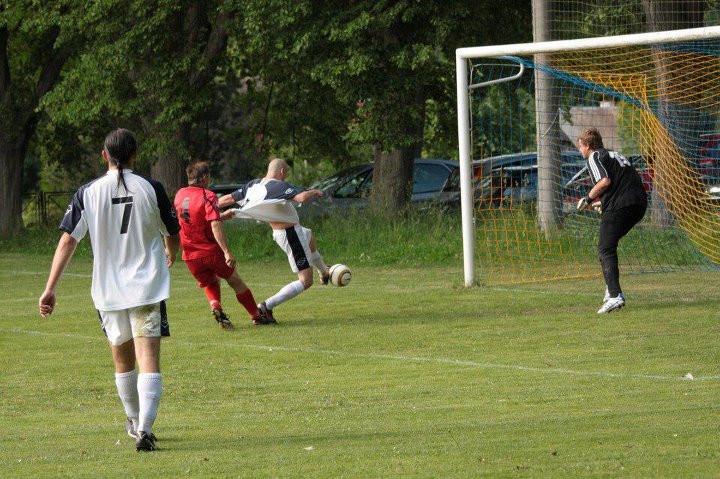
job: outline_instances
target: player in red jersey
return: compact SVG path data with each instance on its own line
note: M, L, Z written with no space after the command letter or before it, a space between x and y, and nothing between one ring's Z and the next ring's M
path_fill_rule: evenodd
M269 324L273 321L266 319L259 310L251 291L240 277L235 267L236 261L228 246L221 220L231 218L230 213L224 216L220 213L216 194L207 189L210 174L208 162L193 162L187 168L188 186L179 190L175 196L174 203L181 228L180 235L182 247L182 257L192 274L199 281L199 287L203 288L208 299L213 316L223 329L230 330L235 329L221 306L221 292L219 278L225 279L235 292L237 299L249 313L255 325Z

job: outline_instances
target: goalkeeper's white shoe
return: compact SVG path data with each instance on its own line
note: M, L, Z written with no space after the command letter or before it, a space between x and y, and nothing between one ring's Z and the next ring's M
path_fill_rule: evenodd
M625 306L625 301L624 297L621 292L617 297L609 298L601 307L597 312L599 314L604 314L614 312Z

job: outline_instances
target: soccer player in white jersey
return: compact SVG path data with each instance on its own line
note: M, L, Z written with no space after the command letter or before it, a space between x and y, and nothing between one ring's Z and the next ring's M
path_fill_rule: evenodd
M126 431L135 438L137 451L151 451L157 449L152 431L162 391L162 380L159 365L161 336L169 336L165 302L169 295L169 267L174 263L179 246L179 226L174 208L161 184L132 172L132 168L138 147L131 131L117 128L106 136L102 155L110 170L104 175L81 187L74 195L60 226L63 232L55 253L46 287L39 300L39 312L44 318L53 312L56 304L56 287L80 240L89 233L94 258L91 293L103 329L109 342L115 367L116 386L127 416Z
M292 271L298 274L298 280L287 284L274 295L258 305L263 316L272 322L276 321L273 315L273 308L295 297L313 285L313 266L317 269L322 284L327 285L329 278L328 269L317 248L317 244L311 230L300 225L298 215L292 202L302 203L324 196L321 191L314 189L302 191L302 189L285 181L289 170L287 163L283 159L277 158L270 162L266 177L253 180L234 192L219 199L219 207L228 207L237 202L241 206L234 216L255 219L269 223L273 231L273 238L287 255Z

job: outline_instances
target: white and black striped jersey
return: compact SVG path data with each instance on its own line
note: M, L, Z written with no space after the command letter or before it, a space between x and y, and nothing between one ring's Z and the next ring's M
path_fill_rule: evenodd
M610 179L610 187L601 195L602 211L607 212L633 205L647 205L647 196L639 174L627 159L619 153L601 148L592 152L587 161L588 167L593 185L606 177Z
M118 170L110 170L103 176L79 188L73 197L59 228L70 234L78 241L89 233L94 259L91 293L96 309L106 311L119 310L159 302L169 297L169 272L166 261L163 235L176 235L179 231L179 226L174 208L161 184L125 169L122 174L127 190L118 185Z
M262 179L256 179L249 182L241 188L232 193L232 198L241 206L234 216L241 218L253 218L261 221L299 224L299 218L294 206L290 200L304 189L284 181L273 179L266 180Z

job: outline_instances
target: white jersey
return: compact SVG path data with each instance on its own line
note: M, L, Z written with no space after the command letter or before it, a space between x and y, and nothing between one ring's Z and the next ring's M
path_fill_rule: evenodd
M125 169L122 174L128 190L118 186L118 170L110 170L103 176L83 186L75 193L60 225L60 229L70 234L79 242L89 232L94 259L91 293L96 309L103 311L120 310L159 302L168 298L170 283L163 236L178 234L179 226L174 208L161 184Z
M236 218L250 218L266 222L278 222L294 224L299 224L299 218L291 199L300 192L301 188L284 181L272 179L268 180L257 179L248 183L241 188L232 193L233 199L240 204L240 209L233 210Z

